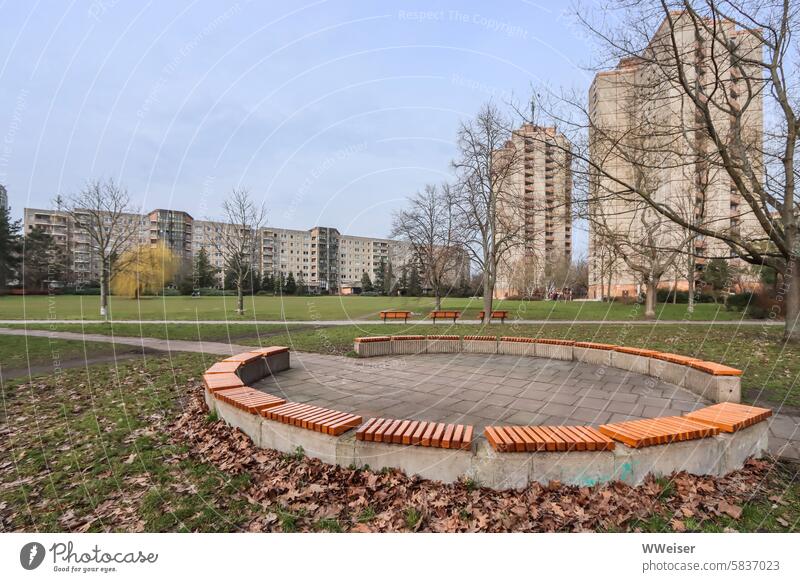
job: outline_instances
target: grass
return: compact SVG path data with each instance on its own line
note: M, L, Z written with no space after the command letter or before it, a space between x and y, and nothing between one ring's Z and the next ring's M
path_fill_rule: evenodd
M291 506L254 501L252 488L262 486L246 468L239 471L227 468L171 439L168 428L184 408L188 387L211 362L198 354L181 354L169 358L149 357L146 362L127 362L115 368L94 365L85 370L69 370L28 383L10 381L2 387L3 406L0 413L0 522L2 531L138 531L213 532L240 531L260 520L273 520L283 532L304 530L332 532L347 530L356 523L375 523L380 519L372 503L362 507L348 519L321 516L309 525L309 507L295 501ZM766 493L745 504L739 521L723 515L701 522L688 518L683 521L688 531L786 531L795 528L800 518L800 492L796 465L778 464L764 485ZM667 502L676 490L668 480L660 481L657 512L624 528L648 531L671 531ZM399 520L407 530L416 530L423 524L423 513L415 506L405 505ZM325 487L325 481L316 481L314 463L296 461L305 467L297 486ZM460 505L451 509L463 522L473 519L469 506ZM282 496L286 481L277 481L274 495ZM310 503L318 496L305 494ZM469 495L479 495L476 488Z
M97 334L111 336L140 337L175 340L228 342L233 343L241 337L254 338L296 328L290 325L266 324L245 324L227 325L223 324L167 323L163 322L155 323L81 323L77 322L64 324L10 324L4 327L20 329L79 332L87 334Z
M84 359L113 353L113 346L109 344L90 342L86 343L66 340L35 337L0 336L0 371L17 370L47 366L52 366L53 371L58 370L63 363L69 360Z
M177 416L188 382L210 363L198 355L182 355L122 365L116 370L107 366L92 366L88 371L72 370L28 384L9 382L3 388L4 407L0 420L3 433L2 455L7 461L0 472L0 506L7 510L2 529L16 531L107 531L109 523L128 531L238 531L254 507L236 492L246 489L250 478L247 473L231 476L211 465L187 458L183 447L170 442L163 428Z
M235 296L199 297L172 296L136 298L110 297L110 311L115 320L182 320L186 321L209 320L221 321L238 320L324 321L329 320L377 320L379 311L385 309L403 309L413 311L417 319L426 315L434 305L433 298L340 296L296 297L250 296L245 299L246 315L238 316L235 312ZM619 303L528 301L508 300L495 302L495 309L509 309L512 318L519 319L582 321L642 319L642 306ZM58 319L99 320L99 296L84 296L59 295L51 297L45 296L0 296L0 319ZM659 305L659 318L671 320L736 320L742 317L741 312L725 310L722 306L707 304L697 305L694 315L687 315L685 305L670 304ZM473 298L448 298L443 301L443 307L462 310L464 318L475 318L482 307L482 300Z

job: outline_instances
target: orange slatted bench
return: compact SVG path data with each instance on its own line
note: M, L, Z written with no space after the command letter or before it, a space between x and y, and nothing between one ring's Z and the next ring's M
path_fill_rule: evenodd
M554 345L569 346L574 346L576 341L570 340L555 339L543 338L534 338L535 343Z
M650 357L672 363L683 365L690 365L691 363L701 361L697 358L671 353L661 352L657 352Z
M640 348L622 346L618 346L614 348L614 352L615 351L628 354L635 355L650 357L654 357L659 353L655 350Z
M429 317L433 319L435 325L437 318L442 319L452 319L454 323L460 317L461 313L460 311L450 310L434 310L429 313Z
M494 342L498 340L496 336L479 335L465 335L463 339L466 341L490 341Z
M509 311L505 310L492 310L490 319L500 319L502 324L508 316ZM483 320L485 315L485 311L481 310L478 315L476 319Z
M499 341L503 342L526 343L536 343L535 338L526 337L510 336L500 336Z
M394 310L383 310L379 314L384 323L388 320L393 319L403 319L405 324L412 313L410 311Z
M263 357L263 355L259 353L252 351L248 351L225 358L222 362L232 362L237 363L241 365L249 363L259 359Z
M655 445L666 444L673 442L690 440L708 437L718 434L719 429L687 418L674 416L630 421L601 425L598 431L613 439L619 441L632 448L638 448Z
M285 404L286 400L249 387L237 388L216 391L214 396L221 401L248 412L257 414L264 410Z
M226 362L220 361L222 362L217 362L207 369L205 373L208 374L233 373L238 369L240 364L234 361Z
M470 449L474 431L473 426L469 425L458 425L424 421L380 418L371 418L356 431L356 439L364 441L389 443L466 450Z
M609 344L592 342L575 342L573 346L580 348L585 348L603 350L608 350L606 351L615 350L618 346L613 344Z
M772 411L768 409L728 402L724 402L691 412L684 416L694 421L713 426L724 432L732 433L753 425L764 420L772 415Z
M354 339L354 343L364 343L383 342L392 340L390 336L374 336L370 337L358 337Z
M499 452L590 451L609 451L614 449L615 443L611 439L589 426L488 426L483 430L487 440L494 449Z
M322 433L337 436L361 424L362 420L361 416L307 404L287 402L288 403L262 411L261 415L268 419Z
M742 372L741 370L717 363L697 360L688 364L693 368L715 376L741 376Z
M396 335L391 337L391 341L398 341L425 340L427 336L421 335Z
M261 356L267 357L273 355L288 352L290 348L283 346L270 346L256 349L251 351L250 353L257 354Z
M229 388L243 387L245 385L235 373L214 373L212 374L204 374L203 379L208 390L213 393L218 390Z

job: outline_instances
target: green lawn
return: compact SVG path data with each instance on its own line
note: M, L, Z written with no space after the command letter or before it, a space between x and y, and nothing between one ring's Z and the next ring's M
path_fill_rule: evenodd
M482 490L479 483L466 481L450 485L410 478L396 472L328 466L305 457L302 451L292 455L254 448L249 439L208 414L202 400L199 376L212 361L196 353L124 363L116 367L101 365L3 386L0 418L0 531L130 532L135 531L205 532L244 531L578 531L673 531L682 515L681 527L689 531L794 531L800 518L800 490L797 465L764 463L722 479L677 475L674 480L664 478L633 488L622 485L587 488L535 485L523 492ZM714 510L722 500L743 508L740 520Z
M17 370L40 367L54 370L58 369L60 365L69 360L92 358L113 353L114 349L113 345L93 342L80 342L65 340L34 337L24 337L0 336L0 371Z
M235 314L235 297L149 297L138 300L111 296L110 305L113 318L119 320L286 320L290 321L361 320L376 320L381 309L402 309L414 311L414 319L424 318L434 305L432 298L334 296L300 297L251 296L246 298L246 314L242 317ZM643 306L618 303L580 302L520 301L497 301L494 308L510 310L512 318L575 321L619 320L642 319ZM63 319L88 320L99 319L99 296L6 296L0 297L0 319ZM687 317L685 305L660 304L658 317L669 320L734 320L742 318L742 314L713 304L698 305L694 314ZM482 299L453 298L444 300L443 307L462 310L464 319L475 318L482 307Z

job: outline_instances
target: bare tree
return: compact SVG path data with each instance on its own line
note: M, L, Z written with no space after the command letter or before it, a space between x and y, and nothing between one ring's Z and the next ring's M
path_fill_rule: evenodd
M68 197L65 210L70 217L77 231L86 235L88 241L90 256L99 262L100 304L100 314L108 320L108 296L111 282L116 273L123 268L124 252L136 243L141 229L141 216L133 213L127 190L116 185L112 178L104 182L96 180L90 182L79 193Z
M610 115L592 115L595 104L565 93L550 113L578 133L589 131L589 142L603 141L607 144L601 156L589 146L574 152L585 168L607 184L607 189L639 199L694 237L688 244L691 253L699 249L699 261L734 256L749 263L773 269L780 274L785 340L800 341L800 216L796 186L798 174L797 143L800 126L800 78L797 59L800 43L794 32L800 22L800 4L786 0L616 0L610 4L617 9L611 19L605 13L597 21L616 25L596 24L583 12L577 17L605 48L605 56L618 62L613 79L617 93L633 92L632 99L638 102L637 117L611 127L601 119ZM645 165L641 153L655 154L661 171L697 176L699 181L690 209L682 198L671 196L668 183L660 191L640 187L632 173L617 171L619 159L630 165ZM598 78L596 84L611 82L612 77ZM687 271L694 270L691 258L687 258Z
M441 308L441 298L446 290L449 278L457 269L462 258L462 249L461 242L457 236L459 231L453 190L449 184L445 183L438 187L432 184L426 185L423 192L418 192L409 198L407 209L395 213L393 217L392 236L404 240L409 244L413 260L422 266L424 275L434 294L436 311Z
M459 129L457 139L459 154L453 164L457 177L454 200L458 208L467 249L483 274L483 306L486 323L490 320L493 302L493 296L499 265L511 250L524 243L525 220L519 216L525 209L514 196L513 177L520 169L521 152L511 143L512 127L510 121L492 103L483 106L478 115L473 119L462 123Z
M258 266L259 246L259 233L266 220L266 210L263 204L257 205L251 198L247 189L233 189L228 199L223 203L224 221L216 223L213 243L217 252L221 254L227 272L232 274L235 281L237 293L237 314L244 315L243 289L252 272Z

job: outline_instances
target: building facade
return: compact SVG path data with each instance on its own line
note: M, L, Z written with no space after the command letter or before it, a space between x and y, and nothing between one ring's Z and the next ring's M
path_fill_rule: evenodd
M336 228L318 226L307 230L288 229L265 227L259 230L256 250L252 259L254 267L259 273L287 277L291 273L297 280L301 277L311 293L332 293L351 292L360 289L363 274L367 273L372 281L379 278L382 264L384 273L392 269L396 279L401 268L411 260L409 247L405 242L388 239L343 235ZM138 234L131 239L130 246L163 243L187 264L192 262L201 249L205 249L211 265L219 271L219 280L221 285L225 271L225 259L221 233L226 225L216 221L194 220L187 212L157 209L144 215L130 214L125 217L127 223L137 222ZM99 280L99 263L88 236L67 212L55 210L25 208L24 213L24 233L39 227L52 236L56 244L62 248L67 258L72 284L93 282Z
M640 277L613 241L625 236L629 245L638 240L653 241L648 245L676 258L661 280L661 285L684 290L689 286L689 272L694 279L711 257L729 258L736 267L742 264L722 241L691 234L690 230L666 219L651 209L640 196L623 187L619 182L644 184L654 201L671 207L690 223L733 233L758 233L760 227L728 175L715 160L714 147L702 127L698 111L678 85L668 63L671 31L665 19L642 54L647 58L623 58L614 70L597 72L588 94L590 126L589 155L595 169L590 176L589 223L589 297L599 299L604 297L635 296L642 290ZM742 83L733 66L714 67L710 61L715 41L698 36L689 21L674 13L676 23L674 32L685 74L695 86L722 86L737 107L737 85ZM759 94L747 106L743 134L760 148L763 130L763 102ZM760 49L755 35L736 29L732 23L723 23L727 35L743 55L755 55Z
M560 265L572 261L572 188L570 144L564 135L553 128L525 124L514 132L506 148L514 148L516 168L509 175L510 187L504 203L515 207L513 212L506 212L507 227L516 230L522 240L508 252L499 265L495 289L495 297L527 296L544 290L547 277Z
M0 184L0 210L9 208L7 191L4 185Z

